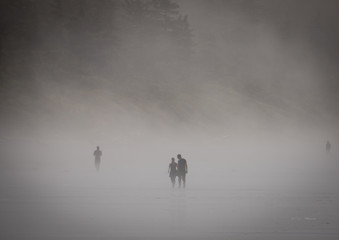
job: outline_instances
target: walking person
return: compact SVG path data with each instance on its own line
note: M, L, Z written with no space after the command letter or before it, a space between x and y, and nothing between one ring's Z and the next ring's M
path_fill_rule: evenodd
M170 179L171 177L172 187L176 186L175 185L175 179L177 175L177 163L175 162L175 158L171 158L171 164L170 162L168 170L169 174Z
M95 166L97 171L99 171L101 160L102 152L99 147L98 145L97 148L94 152L93 154L95 158Z
M178 160L177 171L178 171L179 189L181 186L181 182L183 182L183 187L185 188L186 179L186 175L188 171L188 167L186 159L182 158L182 157L179 153L177 156Z
M331 146L330 142L328 141L327 140L326 147L326 152L330 152Z

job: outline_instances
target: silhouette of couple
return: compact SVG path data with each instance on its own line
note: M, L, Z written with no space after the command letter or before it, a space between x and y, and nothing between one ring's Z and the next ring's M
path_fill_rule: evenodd
M175 162L175 158L171 158L171 162L169 165L168 171L169 173L169 177L171 178L172 186L173 188L175 185L175 180L176 176L178 176L179 188L181 187L181 182L183 182L183 187L185 188L186 179L186 175L188 171L188 167L187 162L184 158L182 158L180 154L177 155L178 161L178 163Z

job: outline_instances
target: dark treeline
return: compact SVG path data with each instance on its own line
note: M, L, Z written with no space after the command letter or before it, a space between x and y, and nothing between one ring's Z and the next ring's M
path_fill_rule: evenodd
M130 43L131 51L141 49L140 45L152 45L162 37L166 39L176 53L184 57L189 55L192 41L187 16L181 16L179 12L179 6L175 3L166 0L138 1L133 0L117 1L105 0L98 2L82 0L75 0L67 1L59 0L35 1L20 0L16 1L1 1L2 64L14 66L10 61L16 58L15 54L19 54L18 58L30 58L30 64L33 56L39 65L53 60L52 64L56 64L63 70L79 73L94 70L96 74L107 72L112 73L112 60L118 60L117 52L127 38L132 36L140 49L133 49L133 42ZM33 69L35 68L28 64L28 68Z

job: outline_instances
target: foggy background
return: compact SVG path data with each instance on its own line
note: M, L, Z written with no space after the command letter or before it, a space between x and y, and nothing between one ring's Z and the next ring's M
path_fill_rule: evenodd
M278 196L303 190L331 203L329 209L336 209L334 203L337 198L337 147L338 143L339 37L338 1L332 0L195 0L179 1L157 0L96 1L84 0L1 0L0 5L0 80L0 128L2 212L15 222L23 212L4 210L19 204L27 216L38 215L41 222L55 216L65 218L70 210L72 217L66 221L82 225L80 220L92 214L98 219L88 222L88 231L94 234L96 224L110 220L117 224L120 234L106 236L132 237L121 231L130 224L132 229L142 229L145 236L152 223L166 238L172 236L162 229L168 220L153 222L150 217L161 218L165 199L171 199L171 208L187 211L187 219L195 219L177 237L184 237L196 227L215 221L220 224L224 221L230 224L230 232L237 232L247 213L218 212L220 200L231 201L231 205L243 200L245 209L271 216L285 208L245 205L247 197L255 204L267 201L267 191L283 202ZM167 170L171 158L179 153L188 160L187 195L172 195ZM207 214L199 204L200 200L214 207L216 217L200 222L196 218ZM321 223L334 222L330 229L331 235L339 226L337 212L326 209L322 214L330 219ZM98 145L103 151L100 173L95 171L93 152ZM109 212L110 200L129 210ZM288 216L296 221L313 221L317 217L307 216ZM141 226L137 224L153 207L160 210L149 215ZM27 206L24 202L47 205L37 210ZM332 145L331 154L325 154L325 144L328 139ZM91 212L93 202L103 204L99 211ZM291 229L277 220L276 227L282 231ZM215 189L222 189L235 198L225 199L223 193ZM42 240L55 230L46 227ZM87 206L85 213L76 205L79 201ZM187 206L195 199L199 199L192 211ZM240 218L232 223L225 219L229 215ZM8 230L3 236L18 236ZM205 233L216 230L206 225ZM68 238L58 233L51 238ZM35 229L34 225L28 232L34 237ZM249 219L249 231L255 231ZM7 226L15 226L11 222L6 219ZM178 211L172 219L178 220ZM59 226L67 232L68 226ZM77 238L87 238L80 234Z
M68 150L78 154L86 149L72 149L80 146L91 149L97 145L103 145L104 149L110 148L113 152L130 142L130 149L141 143L165 141L163 145L176 143L182 140L187 143L198 142L211 137L211 141L228 136L236 137L242 135L241 141L246 141L248 135L267 138L266 134L286 134L299 132L309 140L309 133L320 144L337 136L338 99L338 28L336 12L337 1L198 1L144 1L1 1L1 134L3 143L22 141L17 144L37 144L42 152L51 145L51 149L60 148L59 152Z

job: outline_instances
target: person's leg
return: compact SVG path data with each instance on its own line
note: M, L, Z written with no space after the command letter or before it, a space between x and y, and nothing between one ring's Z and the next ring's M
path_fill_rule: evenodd
M100 160L96 159L95 162L96 170L99 171L100 165Z
M184 172L182 176L183 184L184 189L185 188L185 184L186 178L185 180L186 174Z
M181 187L181 183L182 177L180 173L178 176L179 188Z

